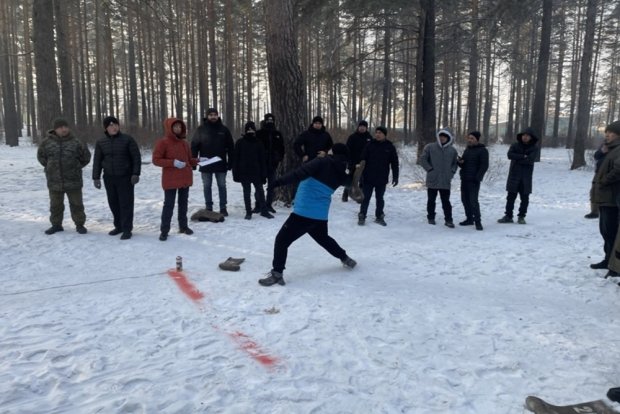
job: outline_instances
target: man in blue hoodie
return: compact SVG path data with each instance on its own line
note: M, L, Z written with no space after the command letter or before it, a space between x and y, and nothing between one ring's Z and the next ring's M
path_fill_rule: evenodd
M332 195L339 186L344 185L347 178L346 170L348 159L348 150L345 144L334 144L332 150L333 156L317 157L304 164L299 168L275 180L273 187L295 183L299 183L295 198L293 211L278 233L275 240L272 267L266 278L259 279L259 283L263 286L271 286L275 284L285 285L283 277L289 246L296 240L305 234L309 234L315 241L333 256L341 260L344 266L351 269L355 267L356 261L350 258L345 251L328 233L328 214Z

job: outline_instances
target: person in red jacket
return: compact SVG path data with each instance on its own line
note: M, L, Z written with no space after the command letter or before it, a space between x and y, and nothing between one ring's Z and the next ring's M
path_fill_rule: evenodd
M194 233L188 226L187 216L189 188L193 183L192 167L197 166L197 159L192 157L190 146L186 140L187 129L184 122L176 118L167 118L164 122L164 136L156 142L152 157L153 164L162 168L162 185L165 195L162 213L159 240L166 241L170 230L176 195L178 191L178 214L179 232L189 235Z

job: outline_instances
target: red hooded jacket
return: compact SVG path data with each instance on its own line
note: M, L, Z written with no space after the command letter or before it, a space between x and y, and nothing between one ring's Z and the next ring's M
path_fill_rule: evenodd
M197 159L192 157L189 143L185 140L187 129L184 122L176 118L168 118L163 122L165 135L156 142L152 157L153 164L163 168L162 173L162 186L164 190L183 188L193 185L193 178L192 167L197 165ZM173 124L179 122L182 126L182 133L177 137L172 131ZM174 166L175 159L186 163L185 167L180 169Z

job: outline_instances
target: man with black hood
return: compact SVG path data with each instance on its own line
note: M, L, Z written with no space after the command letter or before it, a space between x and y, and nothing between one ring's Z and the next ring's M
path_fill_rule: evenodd
M349 164L348 168L349 172L349 177L351 178L355 175L356 166L360 164L362 152L366 146L373 138L368 129L368 122L362 119L358 124L356 131L348 137L346 144L349 151ZM345 186L342 196L342 201L347 203L349 194L350 186Z
M194 158L200 158L200 162L215 161L200 166L201 177L203 182L204 194L206 209L212 211L213 207L212 188L213 176L215 176L218 189L220 213L225 216L228 216L227 207L227 198L226 179L227 171L232 169L234 146L234 141L229 130L222 122L218 112L215 108L209 108L202 124L195 131L191 141L191 151ZM211 160L215 157L219 157L219 159Z
M299 183L294 205L293 211L278 233L275 240L272 267L266 278L259 279L259 283L263 286L271 286L275 284L286 285L283 277L289 246L305 234L309 234L315 241L333 256L339 259L345 267L351 269L356 266L356 261L350 258L345 251L328 233L328 215L332 195L338 187L344 184L347 178L346 171L348 159L348 151L346 145L339 143L333 146L332 151L333 155L315 158L293 171L275 180L274 186L286 185L295 183Z
M249 221L252 217L251 198L251 187L254 186L256 201L257 199L257 206L261 216L268 218L273 218L274 216L270 214L266 206L263 185L266 180L267 174L267 167L263 145L258 140L256 136L256 127L254 122L250 121L244 125L244 134L235 144L235 150L233 160L233 167L232 172L234 181L241 183L243 191L243 195L246 212L245 219Z
M507 157L511 160L509 172L506 185L507 198L504 216L498 220L498 223L513 223L513 212L517 194L520 198L520 204L518 214L518 224L526 224L525 218L529 203L529 195L532 191L532 183L534 164L538 156L539 150L536 144L539 139L532 127L528 127L522 132L517 135L517 142L513 143L508 150Z
M294 142L294 151L304 163L318 157L324 157L333 146L333 141L331 136L325 129L323 118L319 116L315 116L312 121L312 123L307 130L301 133Z
M103 178L109 206L114 218L114 229L109 232L110 236L122 233L121 239L126 240L132 237L134 209L134 186L138 183L141 170L141 156L139 148L133 137L121 132L118 119L113 116L108 116L102 121L105 129L105 136L96 141L92 174L94 185L97 189L101 189L101 175L103 170Z
M479 195L480 185L489 166L489 156L488 151L485 145L479 142L482 134L478 131L471 131L467 137L467 146L461 157L458 157L458 166L460 167L461 189L461 198L465 212L466 219L458 224L462 226L475 225L476 230L482 231L481 216L479 203L478 199Z
M267 170L267 181L268 187L273 184L276 178L276 172L279 165L283 160L285 152L284 140L280 132L275 128L275 118L273 114L267 112L264 117L261 128L257 131L256 135L258 139L262 144L264 148ZM274 194L267 191L266 200L266 207L269 212L276 213L272 206ZM258 200L256 200L257 204L254 212L260 212L258 205Z

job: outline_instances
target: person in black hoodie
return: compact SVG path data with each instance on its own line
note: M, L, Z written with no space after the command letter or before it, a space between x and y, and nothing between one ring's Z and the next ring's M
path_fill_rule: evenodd
M392 184L394 187L398 184L399 172L399 162L397 152L395 146L387 138L387 129L382 126L378 126L375 131L375 138L368 143L362 152L361 159L364 164L364 169L362 174L364 199L360 207L360 211L358 215L358 225L364 225L370 200L374 190L376 200L375 217L375 222L381 225L386 226L384 218L384 195L388 181L390 168L392 172Z
M250 121L245 124L244 128L245 134L235 143L235 150L233 160L233 180L242 184L244 201L246 212L245 219L249 220L252 218L251 197L251 186L254 186L257 203L261 216L268 218L274 218L267 209L263 188L267 175L267 167L263 145L258 140L256 136L256 128L255 123Z
M114 229L109 232L110 236L122 233L121 239L126 240L132 237L134 206L134 186L138 183L141 170L141 156L139 148L134 138L129 135L120 132L119 121L113 116L109 116L103 119L103 125L105 129L105 136L96 142L95 148L92 174L94 185L97 189L101 189L101 175L103 170L103 178L109 206L114 218Z
M207 210L213 210L212 186L213 176L215 175L218 189L220 213L225 216L228 216L227 207L227 198L226 179L227 171L232 169L234 145L234 141L229 130L222 122L218 112L215 108L209 108L202 125L197 128L191 140L191 147L192 155L195 159L199 157L201 162L214 157L221 158L215 162L200 166L201 177L203 182L204 194L205 202Z
M480 208L478 199L481 182L489 166L489 156L488 151L485 145L479 142L481 135L479 131L471 131L467 137L467 146L462 156L457 159L457 163L460 168L461 188L461 198L465 211L466 219L458 224L462 226L475 225L476 230L482 230Z
M518 215L518 224L526 224L525 218L529 203L529 195L532 191L532 183L534 164L537 158L539 150L536 144L538 140L536 133L530 126L522 132L517 135L517 142L513 143L508 150L507 157L511 160L509 172L506 185L507 197L505 212L504 216L498 220L498 223L513 223L513 212L517 194L520 198L520 203Z
M323 118L315 115L309 128L298 136L294 143L294 151L300 158L304 162L310 161L316 157L324 157L334 144L331 136L325 129Z
M332 156L319 157L302 165L297 169L275 180L274 186L286 185L295 183L299 183L294 205L293 212L282 226L275 239L272 269L265 278L258 281L262 286L285 285L283 277L289 246L296 240L306 234L310 235L316 242L333 256L339 259L346 268L353 269L356 265L356 261L350 258L345 251L328 233L328 215L332 195L339 186L344 184L347 178L346 171L348 156L348 150L345 144L338 143L333 146Z
M349 150L349 164L348 168L349 172L349 178L352 179L356 170L356 166L360 163L362 152L366 145L372 140L372 136L368 131L368 122L362 119L358 124L356 131L348 137L346 144ZM346 186L342 195L342 201L347 203L350 187L351 186Z
M275 127L275 117L270 113L264 114L264 120L261 127L256 134L259 141L263 144L265 152L265 157L267 165L267 182L268 186L274 182L276 178L276 172L279 165L283 160L285 152L284 140L280 132ZM272 206L274 194L267 191L266 200L267 211L276 213ZM256 200L257 204L254 212L260 212L258 204L258 200Z

